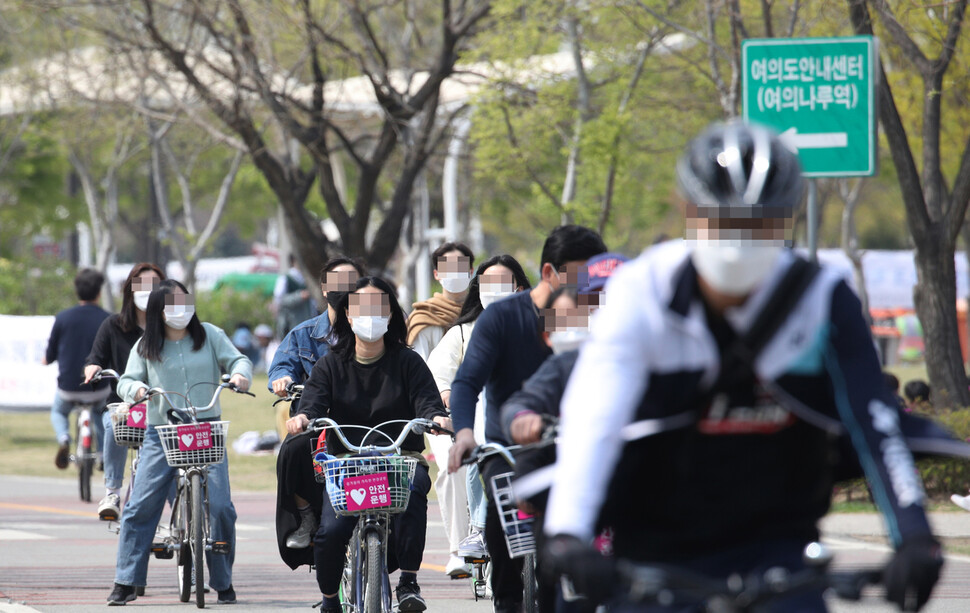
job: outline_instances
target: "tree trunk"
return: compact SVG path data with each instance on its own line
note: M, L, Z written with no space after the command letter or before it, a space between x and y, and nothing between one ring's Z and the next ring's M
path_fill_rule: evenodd
M914 290L914 304L923 329L925 348L925 359L933 397L933 404L937 407L960 408L970 406L970 392L961 354L956 314L956 304L955 271L953 251L944 247L942 238L914 251L918 280Z

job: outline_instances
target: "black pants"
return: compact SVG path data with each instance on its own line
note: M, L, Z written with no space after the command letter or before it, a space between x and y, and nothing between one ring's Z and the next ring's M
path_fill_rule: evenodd
M522 567L522 558L512 559L509 554L498 511L492 495L491 480L496 475L511 471L507 462L501 457L493 457L485 460L479 467L488 503L484 535L491 562L492 570L491 581L495 608L499 610L513 607L521 603L523 598Z
M277 459L277 475L278 479L276 517L278 547L282 560L294 570L300 566L313 564L312 548L294 549L286 548L286 538L297 529L302 521L293 496L297 495L308 502L315 513L319 515L323 485L315 481L311 451L315 448L317 435L305 433L287 436L280 447Z
M419 463L416 468L407 509L392 517L388 556L388 572L399 568L417 571L422 563L427 529L427 495L432 487L428 469ZM358 519L352 516L336 516L325 488L322 495L322 508L318 530L314 538L314 557L318 584L322 594L333 594L337 592L345 559L345 553Z

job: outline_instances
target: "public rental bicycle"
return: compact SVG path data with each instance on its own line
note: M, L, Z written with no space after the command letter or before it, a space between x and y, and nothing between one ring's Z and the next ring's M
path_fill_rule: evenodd
M70 462L78 466L79 474L79 491L80 499L85 502L91 502L91 479L98 456L97 447L101 446L95 443L92 419L96 419L94 412L97 402L77 402L74 411L78 412L75 428L75 451L69 458ZM102 369L91 379L90 383L94 384L104 379L116 379L120 376L116 371L109 369Z
M224 555L230 553L231 543L215 541L210 537L210 526L208 484L208 466L222 462L225 456L229 421L198 421L197 414L213 407L222 391L226 389L255 397L253 393L240 391L229 380L229 375L223 375L221 384L217 384L209 405L194 408L184 395L155 388L149 389L142 401L156 395L162 396L171 407L167 412L169 424L155 427L164 451L167 463L178 470L175 496L168 533L162 540L152 544L151 550L157 559L176 559L179 596L181 602L189 602L194 584L197 608L205 608L205 552ZM181 408L172 403L173 395L182 398L186 406Z
M306 430L323 433L332 429L344 447L356 455L345 458L335 458L324 451L315 451L313 458L316 480L325 484L332 507L337 515L358 517L358 521L349 545L340 588L340 596L345 613L392 613L391 589L387 567L388 542L391 529L391 516L403 512L408 504L417 462L417 458L401 455L400 448L409 434L441 433L452 435L429 419L393 420L372 427L347 425L341 426L329 418L321 418L310 421ZM366 430L361 445L353 445L341 430L347 427ZM397 423L405 424L399 436L393 440L378 428ZM366 444L373 435L391 442L385 445Z
M526 613L534 613L538 611L536 569L536 544L533 529L534 517L518 508L513 488L514 469L493 476L488 485L497 510L510 558L522 558L523 605ZM511 452L522 448L517 445L508 447L492 442L475 447L462 462L463 465L478 464L494 456L498 456L505 460L510 468L514 468L516 461ZM490 560L485 558L465 558L473 566L473 591L476 600L485 596L487 566Z
M118 509L123 510L130 498L140 456L140 448L144 441L147 425L147 404L143 401L136 404L121 402L108 404L107 408L112 424L113 437L116 444L129 449L133 455L130 465L130 476ZM102 519L111 522L117 522L121 516L112 514L102 515ZM119 530L114 528L115 533Z

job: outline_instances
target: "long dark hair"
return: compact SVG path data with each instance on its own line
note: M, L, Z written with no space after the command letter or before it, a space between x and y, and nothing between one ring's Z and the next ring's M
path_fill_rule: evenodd
M353 292L369 286L377 288L387 296L390 308L390 318L387 331L383 338L386 352L396 347L406 347L407 333L406 319L396 297L395 291L389 282L380 277L374 276L366 276L359 279ZM351 292L342 297L339 303L335 308L336 313L335 320L328 339L331 345L331 351L345 359L352 359L355 352L356 339L349 321L347 313Z
M138 326L137 317L137 307L134 305L132 285L135 278L147 271L154 271L159 277L160 281L164 281L167 277L160 267L155 264L147 262L142 262L134 265L122 286L122 306L119 315L119 325L123 332L130 332Z
M138 347L138 354L149 360L160 361L163 347L166 339L165 334L164 309L166 296L174 293L176 287L186 294L190 294L183 284L173 279L161 281L158 288L150 293L146 311L146 323L145 330ZM186 329L193 340L193 351L197 351L203 347L206 339L206 333L196 313L193 315Z
M484 309L480 300L480 277L487 269L495 265L501 265L507 268L512 272L516 286L527 290L531 289L531 285L521 265L511 255L503 254L492 257L481 263L476 270L475 275L469 285L469 289L458 318L453 325L459 325L476 321Z

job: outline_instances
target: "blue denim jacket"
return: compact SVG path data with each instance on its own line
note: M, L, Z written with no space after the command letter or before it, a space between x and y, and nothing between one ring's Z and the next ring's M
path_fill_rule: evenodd
M330 347L325 340L330 330L329 314L325 312L319 316L305 321L294 328L286 335L276 351L268 372L268 389L272 390L271 382L288 375L297 383L303 383L309 376L315 362L328 353Z

